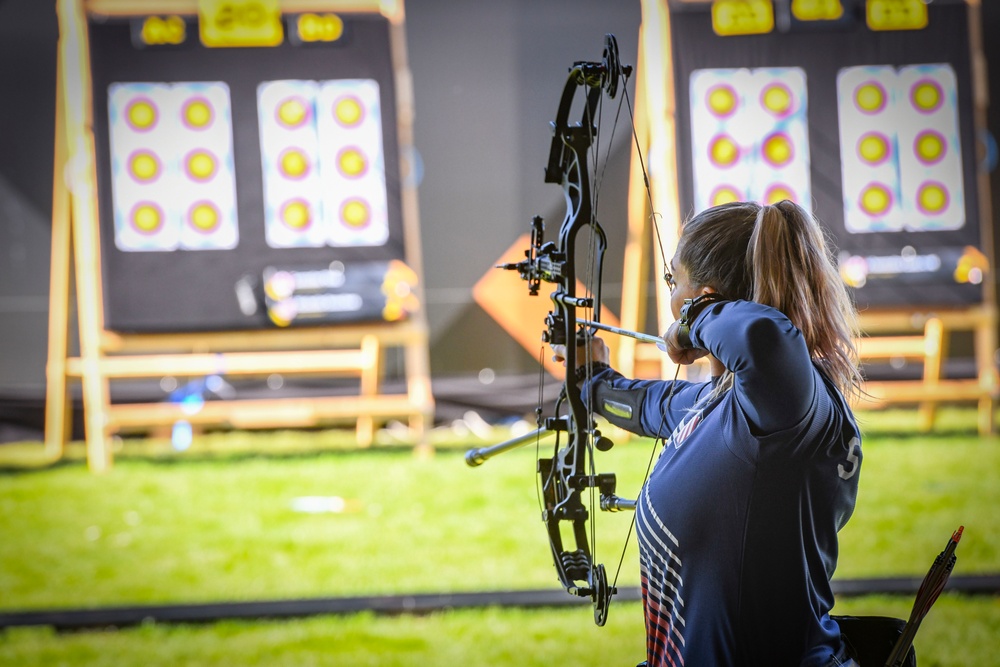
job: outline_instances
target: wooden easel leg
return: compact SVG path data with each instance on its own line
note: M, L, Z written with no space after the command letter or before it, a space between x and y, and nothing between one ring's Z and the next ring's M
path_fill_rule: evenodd
M938 318L930 318L925 325L924 336L925 355L924 360L924 382L928 387L938 384L941 378L943 360L947 343L943 322ZM932 430L936 421L937 405L934 400L921 403L919 410L919 427L922 432L928 432Z
M52 221L47 365L46 370L45 457L53 462L63 457L65 445L71 436L71 419L72 409L67 386L67 370L71 269L71 229L68 191L64 179L64 171L67 159L64 101L61 82L62 73L60 65L57 77L60 81L57 85Z
M368 335L363 338L361 344L361 350L365 363L361 373L360 393L363 398L375 397L378 391L381 369L381 353L379 339L375 336ZM370 415L359 415L357 420L356 433L357 444L361 447L369 447L374 439L374 418Z

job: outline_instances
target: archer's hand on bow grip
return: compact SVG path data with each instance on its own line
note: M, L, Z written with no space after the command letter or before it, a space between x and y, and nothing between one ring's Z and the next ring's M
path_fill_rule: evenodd
M583 342L577 347L576 364L578 368L588 362L610 363L610 352L603 340L597 337L592 337L587 341ZM566 351L566 345L550 345L553 355L552 360L556 362L562 362L565 367ZM589 357L586 352L586 345L589 344L591 348Z

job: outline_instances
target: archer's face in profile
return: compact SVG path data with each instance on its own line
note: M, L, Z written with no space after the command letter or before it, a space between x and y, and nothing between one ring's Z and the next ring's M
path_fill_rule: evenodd
M665 272L664 278L671 293L670 304L672 314L675 320L680 318L680 310L686 299L693 299L704 294L716 292L715 288L705 285L699 285L691 282L687 268L681 262L678 254L674 254Z

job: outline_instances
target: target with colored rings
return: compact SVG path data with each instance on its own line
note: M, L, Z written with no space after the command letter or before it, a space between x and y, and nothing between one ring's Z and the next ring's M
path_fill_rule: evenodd
M947 148L947 143L944 137L938 132L934 130L925 130L917 135L914 144L914 152L918 160L925 165L932 165L938 163L944 158Z
M791 92L787 86L779 82L767 85L762 92L761 97L761 106L773 115L779 117L783 117L789 114L793 108L793 97Z
M115 245L125 252L223 249L236 247L239 237L235 200L235 176L233 167L231 118L228 86L221 82L141 82L137 83L113 83L108 86L108 107L112 202L115 224ZM197 207L200 202L210 202L214 209L212 213Z
M700 210L731 201L746 201L766 202L768 187L779 183L785 185L796 201L801 197L807 203L811 198L807 114L808 101L805 70L798 68L768 67L753 69L705 69L692 71L689 88L691 149L695 209Z
M943 184L936 182L927 182L920 185L917 192L917 206L920 211L929 215L934 215L939 214L947 208L949 203L949 197L947 189Z
M309 203L300 199L296 199L285 203L281 208L280 215L281 221L289 228L295 230L302 230L310 226L312 219L312 213Z
M221 215L217 206L213 203L209 201L201 201L192 205L188 213L188 221L191 227L201 233L208 234L216 230L220 224Z
M722 118L730 116L736 110L738 103L738 97L736 91L730 86L725 84L712 87L707 94L706 106L716 116Z
M369 223L371 219L371 211L368 203L363 200L357 198L353 198L345 201L341 207L341 220L349 227L356 229L366 227Z
M879 132L868 132L861 136L858 142L857 149L858 156L865 162L874 165L878 165L883 163L890 158L891 152L889 139L883 134Z
M140 97L134 100L126 106L125 115L127 124L133 129L140 132L145 132L150 130L156 125L158 117L157 108L154 102L148 99Z
M128 161L129 167L129 172L135 181L142 183L148 183L156 180L159 176L161 172L161 166L160 161L154 153L144 150L133 152Z
M915 109L923 113L932 113L942 106L943 94L940 85L935 81L926 79L916 82L912 87L910 93L910 99Z
M190 152L185 159L185 171L189 177L196 181L203 182L211 180L216 174L218 167L218 160L210 151L200 149Z
M732 186L724 185L715 189L712 193L710 199L712 207L713 206L735 202L743 200L743 196L739 189Z
M143 234L149 235L154 234L162 228L164 221L164 215L162 209L154 203L148 202L142 202L133 207L130 216L130 221L133 228Z
M212 107L209 101L201 97L196 97L185 102L182 108L182 120L185 126L193 130L202 130L211 126L214 118Z
M283 101L277 106L276 115L277 121L282 125L289 128L294 128L301 127L309 121L310 115L310 106L306 101L299 97L292 97Z
M872 183L863 189L860 196L858 204L861 209L867 214L874 217L882 215L889 211L893 202L893 198L891 193L887 187L878 183Z
M712 140L709 147L709 158L712 163L719 167L726 167L734 165L740 157L740 151L739 147L731 137L725 135L721 135Z
M782 167L790 163L794 156L794 148L790 137L782 132L778 132L766 137L762 145L762 157L769 164L776 167Z
M310 163L309 158L303 150L299 148L289 148L282 152L279 158L279 171L286 177L292 179L301 179L308 175L310 168Z
M345 127L353 127L361 123L364 119L364 108L361 101L355 96L349 95L343 97L336 101L333 109L334 117L339 124Z
M347 147L338 153L337 160L338 168L343 175L349 178L358 178L364 175L367 171L367 162L363 153L358 149L354 147Z
M768 188L765 192L764 203L769 205L773 205L785 200L795 202L796 198L793 190L784 184L776 184Z
M872 80L861 85L855 90L854 97L854 102L857 108L864 113L869 114L874 114L880 112L886 107L887 101L887 94L885 88L878 82Z

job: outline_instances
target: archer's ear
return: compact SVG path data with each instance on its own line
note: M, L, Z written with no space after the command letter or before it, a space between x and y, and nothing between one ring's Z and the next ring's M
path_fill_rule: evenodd
M702 295L712 293L719 293L715 288L708 285L703 285L697 294Z

